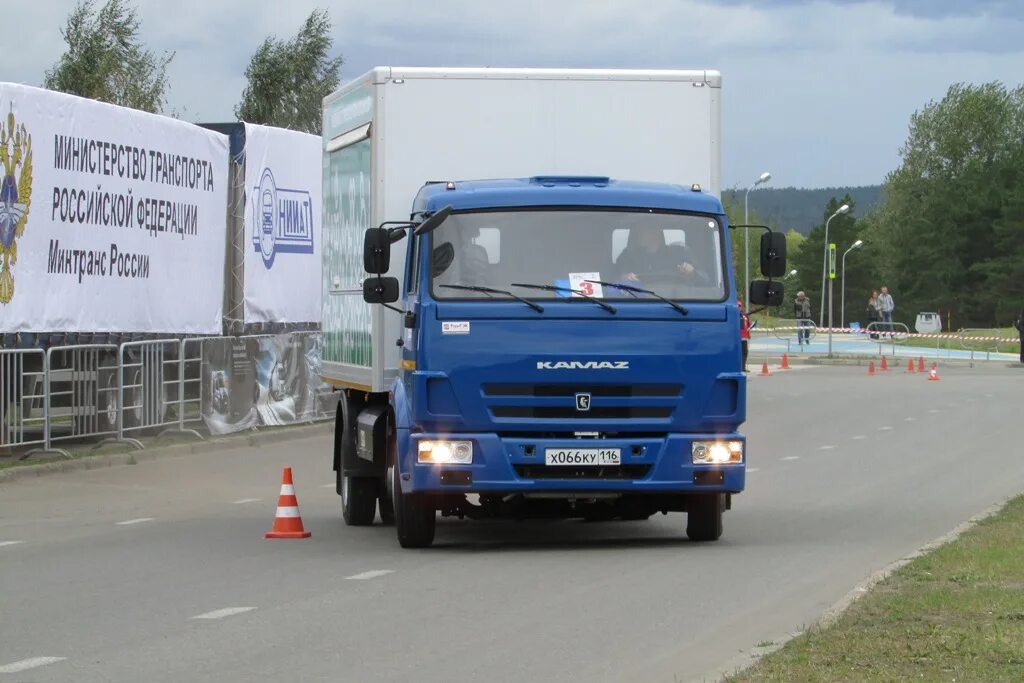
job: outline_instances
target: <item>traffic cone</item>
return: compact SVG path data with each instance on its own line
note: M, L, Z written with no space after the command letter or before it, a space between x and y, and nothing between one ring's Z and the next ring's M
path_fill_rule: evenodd
M926 370L925 360L924 360L923 356L919 356L918 363L917 371L920 373L924 373Z
M880 370L881 372L885 372L889 371L889 368L887 362L887 358L883 355L881 358L881 363Z
M785 370L791 369L788 360L788 356L785 352L782 356L781 367L780 369Z
M914 363L912 359L908 359L907 369L906 372L910 374L916 373L915 372L915 370Z
M868 374L870 376L872 376L876 374L875 365L873 359L869 361Z
M308 538L312 533L304 529L293 485L292 472L291 467L284 467L282 482L274 523L272 530L265 533L265 538Z
M933 362L928 378L929 381L939 381L939 377L937 371L937 365Z
M771 373L769 371L767 361L764 361L760 374L760 376L770 376Z

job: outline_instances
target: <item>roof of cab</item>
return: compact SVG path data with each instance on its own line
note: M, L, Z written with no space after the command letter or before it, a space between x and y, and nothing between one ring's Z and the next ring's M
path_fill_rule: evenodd
M714 214L724 213L719 198L693 188L670 184L629 181L592 176L536 176L529 178L430 182L420 190L414 204L414 212L435 211L449 204L458 212L480 209L538 207L582 207L592 206L670 210Z

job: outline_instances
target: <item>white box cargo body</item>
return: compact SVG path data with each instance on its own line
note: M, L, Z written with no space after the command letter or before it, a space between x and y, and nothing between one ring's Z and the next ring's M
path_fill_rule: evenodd
M608 176L616 179L674 183L687 186L696 183L717 196L720 191L721 75L713 70L446 69L378 67L324 99L323 138L323 374L328 383L374 391L387 391L398 370L401 316L380 306L370 306L362 301L362 243L364 230L387 220L408 220L415 194L425 182L548 175ZM405 240L393 247L391 274L403 281Z

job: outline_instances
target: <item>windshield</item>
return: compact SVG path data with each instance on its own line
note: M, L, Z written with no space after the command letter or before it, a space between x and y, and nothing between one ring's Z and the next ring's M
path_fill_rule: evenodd
M532 299L582 298L582 294L605 299L652 299L656 296L636 291L641 288L670 299L694 301L718 301L725 298L720 222L710 216L631 210L546 210L516 210L454 214L432 233L432 293L438 299L491 298L485 293L454 289L449 286L476 286L516 289L513 283L554 286L555 291L517 290ZM609 285L618 283L629 286L622 289Z

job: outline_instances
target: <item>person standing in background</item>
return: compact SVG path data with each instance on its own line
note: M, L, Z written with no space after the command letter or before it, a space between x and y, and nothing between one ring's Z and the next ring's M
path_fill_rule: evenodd
M798 334L798 345L806 344L810 345L810 328L813 323L810 322L811 314L811 307L810 300L803 291L798 291L794 303L794 316L797 320Z
M879 308L882 320L886 324L885 328L890 332L890 336L893 336L892 321L892 316L895 306L893 298L886 286L881 286L881 293L878 298Z
M1014 327L1018 330L1020 346L1020 355L1019 359L1021 364L1024 364L1024 308L1022 308L1014 322Z
M868 325L869 335L871 339L878 339L878 325L871 327L872 323L877 323L881 321L881 316L879 300L879 294L877 290L873 290L867 304Z
M743 371L748 373L747 365L747 361L749 349L751 322L749 317L744 310L744 304L742 299L738 299L738 305L740 314L741 322L740 336L741 340Z

